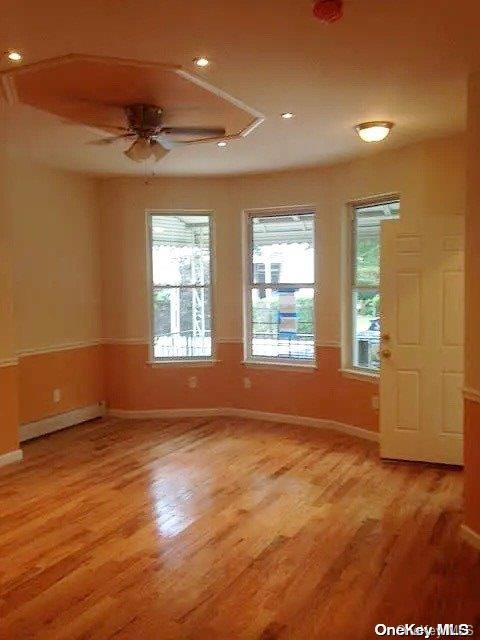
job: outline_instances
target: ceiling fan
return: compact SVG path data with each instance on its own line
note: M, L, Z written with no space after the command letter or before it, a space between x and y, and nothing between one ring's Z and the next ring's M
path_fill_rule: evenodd
M112 127L112 130L123 132L122 133L93 141L93 144L102 145L111 144L124 139L133 141L124 154L130 159L137 162L143 161L153 157L155 161L159 161L175 147L190 142L225 136L226 130L220 127L184 127L167 126L164 121L164 110L158 106L146 104L125 105L124 110L128 126L122 127Z

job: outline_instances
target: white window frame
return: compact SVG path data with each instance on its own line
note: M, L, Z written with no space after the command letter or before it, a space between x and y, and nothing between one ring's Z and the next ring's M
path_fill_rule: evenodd
M377 287L358 287L356 283L354 254L356 237L356 208L388 204L401 201L400 193L396 192L378 195L367 198L352 200L347 205L344 219L343 244L343 252L344 256L342 273L343 287L342 340L342 363L341 370L344 376L363 379L369 379L375 382L380 378L380 369L359 366L354 363L353 351L355 340L353 318L353 290L378 290L381 297L381 280Z
M243 210L243 326L244 348L244 364L286 367L295 367L307 369L316 369L317 363L316 336L317 338L316 315L317 291L317 263L316 248L317 214L315 206L283 206L272 208ZM280 283L271 284L270 287L277 288L288 287L313 288L313 315L312 319L313 331L314 355L312 359L283 358L272 356L253 356L252 351L253 340L252 329L252 287L258 287L258 283L253 283L253 244L251 219L257 217L274 217L298 215L303 214L313 214L313 229L312 238L314 261L314 283Z
M188 365L203 364L210 364L216 362L216 351L217 345L215 327L215 246L216 242L215 229L215 218L213 210L193 210L183 209L179 210L171 209L147 209L146 214L146 241L147 287L149 330L149 364L155 365L184 364ZM209 217L209 224L210 282L209 286L211 323L211 356L188 356L172 358L164 357L155 357L154 350L154 299L153 294L156 288L153 282L152 243L153 239L152 232L152 220L153 216L170 216L174 217L187 216L198 216ZM163 284L160 288L179 288ZM198 286L189 286L186 288L206 288Z

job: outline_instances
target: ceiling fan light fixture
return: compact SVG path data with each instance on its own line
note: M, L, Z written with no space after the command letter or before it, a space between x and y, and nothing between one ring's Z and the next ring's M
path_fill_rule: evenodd
M17 63L22 61L23 60L23 56L19 51L15 50L8 50L5 55L6 55L7 59L11 62Z
M384 121L372 121L359 124L355 128L356 132L363 141L368 143L384 141L390 133L394 125L394 122Z
M165 148L161 143L154 141L150 142L150 150L155 162L157 162L163 159L169 153L169 149Z
M131 160L137 162L141 162L148 159L152 153L151 147L148 141L139 137L123 154Z
M210 63L209 59L204 56L199 56L201 57L196 57L193 61L196 66L202 68L208 67Z

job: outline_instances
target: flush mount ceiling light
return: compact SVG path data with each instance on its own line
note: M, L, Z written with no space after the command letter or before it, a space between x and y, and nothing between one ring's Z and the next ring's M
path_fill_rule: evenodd
M223 148L227 146L227 142L223 141L221 141L217 143L217 146L221 148Z
M368 142L379 142L385 139L389 134L394 125L394 123L386 121L373 121L359 124L355 128L356 132L363 141Z
M292 119L296 116L293 115L295 114L291 112L286 112L281 114L281 117L286 120Z
M202 68L209 66L210 62L208 58L202 56L194 59L193 61L196 66Z
M23 59L23 55L19 52L15 50L8 50L5 55L10 62L21 62Z

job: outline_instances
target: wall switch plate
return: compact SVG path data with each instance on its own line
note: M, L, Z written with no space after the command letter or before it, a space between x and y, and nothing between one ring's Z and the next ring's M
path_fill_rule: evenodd
M57 388L58 389L54 389L53 394L53 402L55 403L59 403L61 399L61 390Z
M372 408L375 410L379 410L379 396L372 396Z
M245 390L246 389L251 389L252 385L251 379L247 377L246 376L243 380Z
M198 380L196 376L192 376L188 378L188 384L189 388L193 389L197 388L198 384Z

